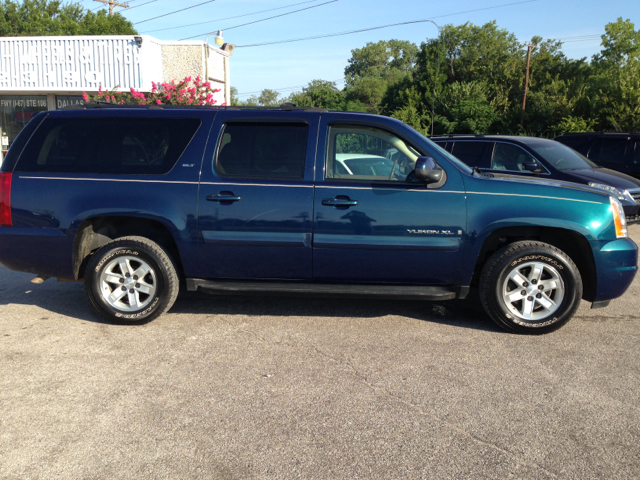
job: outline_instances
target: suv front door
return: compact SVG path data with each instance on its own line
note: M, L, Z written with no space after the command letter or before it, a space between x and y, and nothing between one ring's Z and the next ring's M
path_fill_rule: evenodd
M314 222L313 277L316 281L360 282L382 282L450 285L455 284L461 259L462 238L466 222L466 199L460 172L448 164L446 182L439 188L426 188L425 184L411 179L410 174L418 155L429 155L429 151L421 151L388 126L355 124L345 116L331 121L321 120L317 159Z
M312 270L312 248L313 172L319 114L301 112L275 116L273 111L251 112L251 116L233 111L219 111L216 117L203 163L199 193L199 245L200 277L205 278L283 279L310 279Z

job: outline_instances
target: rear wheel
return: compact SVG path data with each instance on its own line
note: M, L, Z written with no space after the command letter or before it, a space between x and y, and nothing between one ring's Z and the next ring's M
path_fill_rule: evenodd
M178 277L173 263L165 251L157 244L143 237L123 237L105 245L95 252L88 264L85 273L85 290L93 306L102 317L113 323L140 323L147 322L159 316L171 307L177 297L179 286Z
M583 287L579 271L573 261L562 251L546 243L534 241L521 241L508 245L494 254L485 265L482 273L480 285L480 296L483 306L491 318L500 326L515 333L538 334L550 332L562 326L571 319L578 307L582 296Z

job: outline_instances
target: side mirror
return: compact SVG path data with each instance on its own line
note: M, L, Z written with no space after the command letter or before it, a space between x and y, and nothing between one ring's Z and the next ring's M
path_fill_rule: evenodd
M443 170L439 168L437 164L433 158L421 156L416 160L415 171L415 178L428 184L439 182L443 176Z
M526 162L522 164L522 167L526 170L535 173L540 173L542 170L540 166L537 162Z

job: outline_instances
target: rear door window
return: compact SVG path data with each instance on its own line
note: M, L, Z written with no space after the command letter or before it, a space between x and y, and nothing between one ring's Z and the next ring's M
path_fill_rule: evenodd
M215 169L218 174L228 177L247 178L266 178L299 179L303 177L308 133L308 125L304 123L230 123L225 126L222 133L215 163Z
M627 143L628 143L626 139L612 139L600 138L602 139L597 139L589 154L589 158L597 162L615 163L624 164L625 162L625 155Z
M458 141L453 144L452 154L461 160L470 167L477 167L486 169L490 168L490 162L491 156L495 142Z
M33 172L96 174L165 174L172 169L201 124L201 120L193 118L131 118L110 117L106 118L47 118L38 129L20 157L16 171Z

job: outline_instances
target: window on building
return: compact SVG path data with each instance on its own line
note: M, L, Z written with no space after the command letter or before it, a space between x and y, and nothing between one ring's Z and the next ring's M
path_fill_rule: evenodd
M2 150L7 150L13 141L25 125L30 121L33 116L42 111L47 111L47 95L0 95L0 128L2 136L8 136L9 146L2 146Z
M225 126L222 135L215 164L215 171L224 176L235 177L299 179L303 177L308 129L307 123L230 123Z
M56 95L56 109L60 110L67 106L80 105L84 105L85 103L83 97L80 95Z
M197 130L201 122L199 119L153 118L52 118L45 119L23 152L16 169L17 171L36 172L102 173L107 174L164 174L171 170Z

